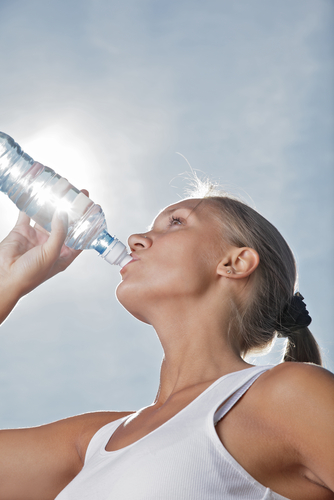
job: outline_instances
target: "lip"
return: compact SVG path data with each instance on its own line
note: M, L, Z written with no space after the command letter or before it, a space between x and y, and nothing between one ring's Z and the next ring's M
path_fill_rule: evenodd
M130 254L132 258L132 260L128 262L125 266L121 268L120 272L122 275L122 273L125 269L127 266L136 261L141 260L137 256L131 253Z

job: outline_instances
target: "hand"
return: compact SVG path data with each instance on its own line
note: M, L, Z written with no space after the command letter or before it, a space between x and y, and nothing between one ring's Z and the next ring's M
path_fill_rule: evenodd
M25 213L20 212L16 225L6 238L0 244L0 323L6 318L20 298L48 279L67 268L80 253L64 245L67 232L67 213L55 214L52 221L50 234L36 223L33 228L30 224L30 219Z
M20 212L16 225L6 238L0 243L0 271L1 289L8 288L11 290L16 290L18 295L23 296L46 280L65 269L72 262L79 252L73 250L67 247L63 244L67 233L67 219L66 214L59 214L53 217L51 234L36 224L33 228L30 224L30 219L25 213ZM61 216L65 217L61 221Z

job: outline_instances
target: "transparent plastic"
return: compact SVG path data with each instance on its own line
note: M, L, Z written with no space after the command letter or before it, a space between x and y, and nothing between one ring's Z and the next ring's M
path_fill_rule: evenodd
M130 261L131 257L127 252L125 245L116 238L108 233L104 214L100 206L95 203L52 169L34 161L31 157L24 153L18 144L6 134L0 132L0 190L9 196L9 197L21 211L25 212L29 217L48 231L51 231L51 221L55 211L60 210L66 211L68 215L68 232L65 242L67 246L78 250L87 249L95 249L108 263L120 265L122 267Z

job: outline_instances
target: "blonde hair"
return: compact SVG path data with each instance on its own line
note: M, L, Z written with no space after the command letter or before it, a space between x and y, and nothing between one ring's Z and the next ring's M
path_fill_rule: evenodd
M244 356L251 350L264 348L270 344L276 336L283 336L288 338L286 349L284 356L284 361L309 362L322 365L319 347L308 327L295 325L291 330L280 326L280 318L294 295L297 276L295 259L289 246L277 229L266 219L248 205L220 190L214 185L208 181L201 181L195 175L195 189L191 193L191 197L202 198L211 204L223 227L223 240L229 244L238 247L249 247L254 249L258 252L260 259L259 266L253 274L252 291L247 302L234 304L233 329L238 335L240 351Z

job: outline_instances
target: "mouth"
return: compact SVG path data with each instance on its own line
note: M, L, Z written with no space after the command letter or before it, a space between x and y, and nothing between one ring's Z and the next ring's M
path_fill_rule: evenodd
M122 274L123 271L131 264L136 261L140 260L137 256L131 253L130 254L131 258L132 256L132 260L130 260L125 266L121 268L120 273Z

